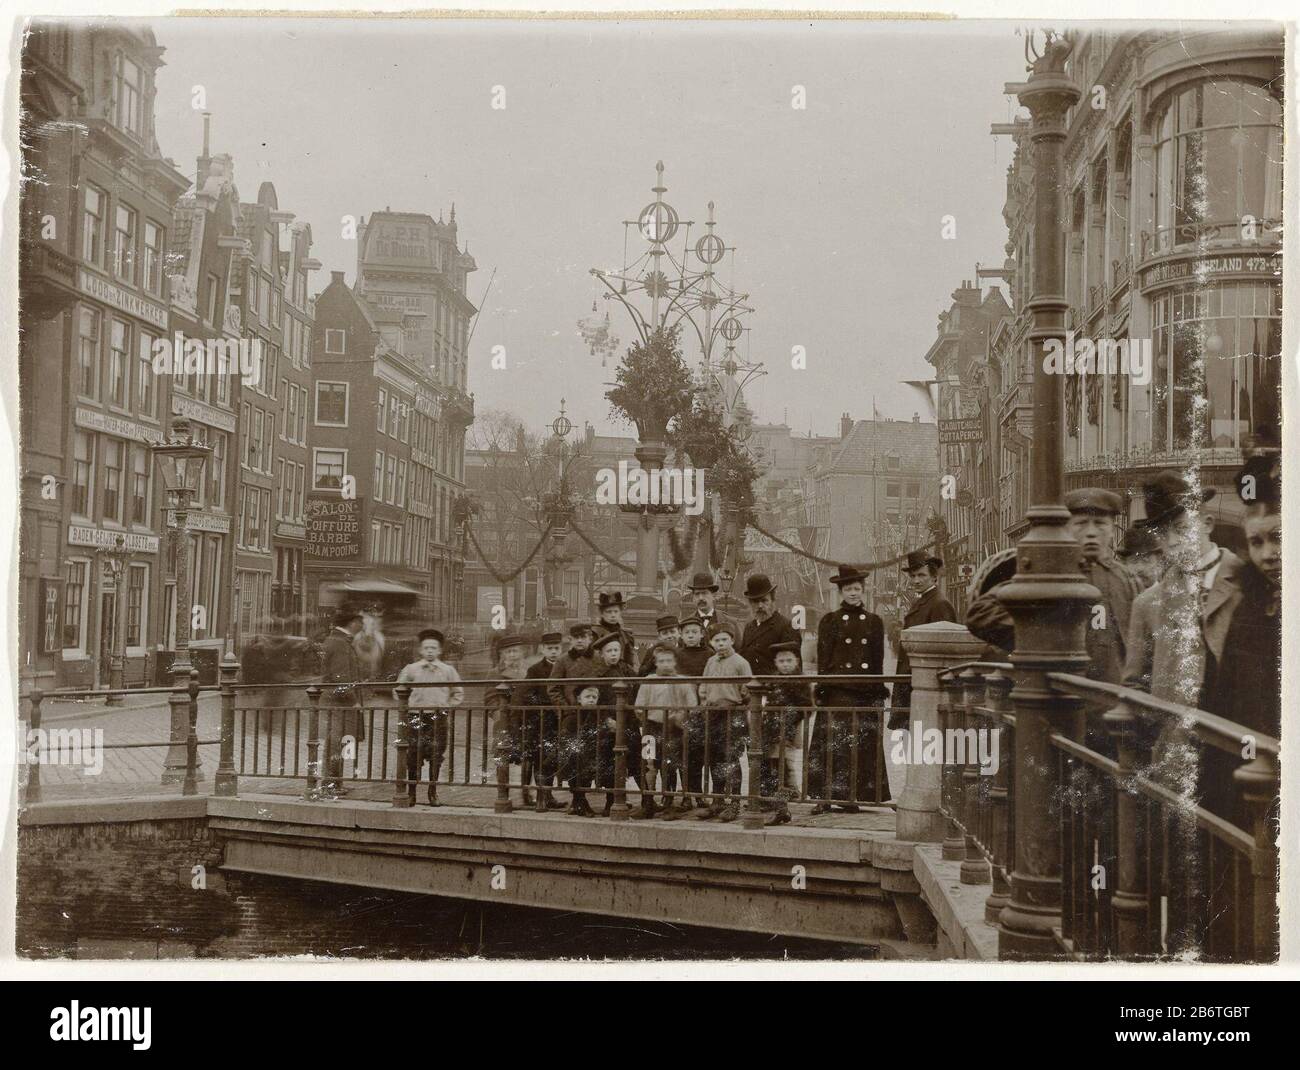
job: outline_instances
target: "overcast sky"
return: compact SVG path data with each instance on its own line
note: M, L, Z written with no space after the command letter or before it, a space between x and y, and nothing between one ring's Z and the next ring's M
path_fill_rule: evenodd
M746 392L759 419L830 434L842 410L869 419L873 396L883 415L909 419L918 401L898 380L928 376L923 358L952 291L981 265L1001 265L1006 234L1001 215L1011 140L991 137L988 126L1012 115L1002 84L1024 78L1022 43L1010 23L875 22L753 23L342 21L151 19L165 54L156 109L161 150L191 176L201 144L202 118L191 106L193 85L203 85L212 119L212 152L232 154L241 199L252 202L262 180L274 182L281 207L311 224L322 271L311 279L314 293L340 268L355 282L355 242L341 237L340 217L384 209L447 215L454 200L461 235L480 266L469 282L469 298L483 309L471 343L469 382L480 409L505 407L536 427L551 421L563 394L575 423L591 420L602 432L629 433L610 419L603 393L614 372L589 355L575 327L597 296L591 267L617 268L623 259L624 227L651 200L655 161L664 160L668 202L701 233L708 200L716 201L717 233L735 248L734 286L752 294L751 331L740 347L769 371ZM624 347L634 332L616 304L610 316ZM488 367L494 345L506 346L507 370ZM791 369L791 348L807 350L807 370ZM956 239L942 238L942 217L956 217ZM794 86L805 87L806 109L791 107ZM494 86L505 87L505 109L491 108ZM632 231L628 248L639 253L645 242Z

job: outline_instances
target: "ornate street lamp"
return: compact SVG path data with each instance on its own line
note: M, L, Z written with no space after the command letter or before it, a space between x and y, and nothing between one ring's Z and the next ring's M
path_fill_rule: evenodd
M104 579L113 581L114 599L114 609L112 623L112 634L109 652L108 694L104 702L110 706L122 704L122 696L118 692L124 686L125 642L123 620L124 584L127 564L133 553L125 547L125 535L117 534L114 547L102 549L99 553L102 561Z
M210 448L194 441L189 421L179 417L172 422L172 439L150 448L158 462L166 490L175 499L176 537L175 578L175 650L170 672L173 679L173 689L169 697L171 712L170 746L165 760L162 778L163 783L176 783L184 780L187 761L188 699L184 689L188 686L191 669L189 654L190 623L192 607L184 605L183 598L189 587L189 549L187 529L189 503L198 490Z

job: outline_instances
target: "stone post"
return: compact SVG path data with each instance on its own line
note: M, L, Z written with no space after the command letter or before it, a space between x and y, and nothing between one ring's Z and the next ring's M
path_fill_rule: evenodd
M986 644L972 635L963 625L952 622L936 622L906 629L902 634L902 643L910 661L912 676L911 708L907 718L910 733L940 728L938 716L939 690L938 673L943 669L965 662L979 659L987 649ZM897 809L897 840L940 843L944 838L944 821L940 811L942 764L921 764L912 760L910 738L905 785ZM894 748L892 733L885 743L887 753Z

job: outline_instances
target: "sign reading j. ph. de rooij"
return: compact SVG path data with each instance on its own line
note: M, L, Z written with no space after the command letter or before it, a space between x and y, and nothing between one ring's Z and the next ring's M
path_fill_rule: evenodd
M362 554L362 502L357 499L344 499L336 497L310 497L305 504L307 535L306 557L311 559L336 561L357 559Z
M983 438L983 432L981 422L978 418L957 419L939 420L939 445L948 445L980 442Z

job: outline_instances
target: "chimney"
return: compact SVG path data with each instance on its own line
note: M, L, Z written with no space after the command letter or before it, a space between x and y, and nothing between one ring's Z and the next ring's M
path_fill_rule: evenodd
M210 154L210 127L211 113L205 110L202 114L203 126L202 152L197 162L196 191L201 189L209 177L211 161Z
M912 419L913 424L918 424L920 421L918 412L914 412Z
M840 427L840 439L842 440L848 437L852 430L854 425L854 420L850 417L849 413L846 412L841 414Z
M595 433L594 426L589 422L585 422L584 432L585 446L589 448L594 444Z
M344 280L344 271L340 270L331 270L331 284L345 285Z

